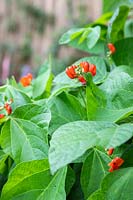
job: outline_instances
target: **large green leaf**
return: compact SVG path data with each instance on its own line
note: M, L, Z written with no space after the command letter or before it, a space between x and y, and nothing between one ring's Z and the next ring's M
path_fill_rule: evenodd
M101 151L95 148L93 149L92 149L87 158L83 164L81 176L81 181L82 191L83 189L85 199L89 196L100 187L101 182L106 174L107 174L108 167L108 163L109 163L111 159L104 153Z
M48 161L46 160L38 160L40 161L35 161L25 162L18 165L14 168L10 175L8 180L3 189L1 199L3 200L7 200L11 199L16 200L26 200L24 199L33 200L65 200L66 195L65 194L65 180L67 169L65 168L62 169L56 173L54 177L53 178L50 174Z
M11 156L15 161L17 163L24 161L33 160L42 159L47 157L48 147L47 140L47 136L43 129L38 126L34 123L33 122L22 119L20 119L12 118L12 119L8 121L4 124L0 138L1 147L2 147L4 152L11 155Z
M107 0L103 0L103 12L106 13L104 12L115 11L119 6L123 5L127 5L128 6L132 5L133 1L132 3L132 0L116 0L118 1L114 0L109 1Z
M129 9L130 8L126 6L122 6L117 9L112 17L109 22L108 31L108 37L109 41L113 42L113 44L116 40L121 39L123 38L124 34L124 27L126 19L128 15Z
M124 124L120 126L110 122L90 121L77 121L75 122L71 122L67 124L63 125L59 128L53 133L52 138L50 142L49 156L49 160L52 173L53 173L58 169L63 166L64 166L69 163L70 163L82 155L85 151L93 146L97 145L102 146L107 148L119 146L131 138L133 134L133 125L131 124Z
M95 199L106 200L104 199L109 200L111 199L116 200L120 199L123 200L131 200L133 196L133 189L132 191L133 183L133 167L129 168L121 169L107 175L104 179L101 186L101 190L100 190L92 195L92 196L87 199L88 200L97 200Z
M113 56L113 60L115 61L116 65L129 65L131 68L133 65L133 58L132 54L133 50L133 38L127 38L120 40L115 43L116 51L114 55Z
M51 133L57 129L57 128L66 123L73 121L81 120L82 119L86 119L86 113L85 109L81 104L78 99L74 96L66 93L62 93L56 97L53 97L51 103L52 104L50 110L51 108L52 120L51 118L49 133ZM78 109L75 109L76 108Z

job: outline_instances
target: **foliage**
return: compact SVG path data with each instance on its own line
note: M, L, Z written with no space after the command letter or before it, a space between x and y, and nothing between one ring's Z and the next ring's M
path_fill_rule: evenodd
M0 87L0 182L1 200L63 200L67 199L76 200L120 200L132 199L133 193L132 189L133 185L133 158L132 160L133 146L132 142L133 134L133 60L132 54L133 48L132 35L125 34L130 8L128 3L125 5L120 5L114 13L110 12L104 14L94 22L82 28L74 28L64 33L60 40L60 44L66 44L89 53L90 57L85 57L78 60L68 67L66 71L54 77L51 71L53 63L49 60L45 61L40 70L37 77L32 79L32 75L27 75L18 84L14 78L7 80L7 84ZM106 4L104 11L108 11L108 5ZM108 149L112 149L112 153L108 153ZM116 8L116 2L111 10ZM96 65L96 76L94 70Z

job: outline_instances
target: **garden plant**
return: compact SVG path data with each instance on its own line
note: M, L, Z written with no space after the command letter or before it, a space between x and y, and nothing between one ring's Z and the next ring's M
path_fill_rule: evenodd
M89 57L84 57L69 66L61 73L54 77L52 73L52 68L54 65L51 58L45 61L40 69L36 78L29 74L21 78L18 84L13 77L6 82L6 84L0 87L0 188L1 200L109 200L129 200L133 199L133 96L133 36L130 28L131 24L131 11L130 3L127 3L115 6L115 0L111 10L113 11L108 12L107 6L103 15L95 21L82 28L73 28L63 34L58 43L79 49L88 53Z

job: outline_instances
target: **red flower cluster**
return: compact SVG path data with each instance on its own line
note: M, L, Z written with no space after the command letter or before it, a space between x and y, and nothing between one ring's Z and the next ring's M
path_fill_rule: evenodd
M86 84L86 81L83 75L83 73L85 73L89 72L93 75L91 76L95 76L96 74L96 66L93 64L86 62L88 61L84 61L82 62L78 65L73 65L67 68L66 69L66 73L69 78L73 79L78 78L78 79L82 84Z
M29 86L30 85L33 78L32 74L30 73L29 73L25 76L24 76L20 79L20 83L25 87Z
M115 53L116 49L114 45L112 43L108 43L108 45L107 45L110 52L110 55Z
M124 162L124 160L122 158L118 157L115 158L107 165L110 166L109 172L113 172L115 170L119 169L119 168Z
M10 105L11 105L13 101L11 98L10 101L5 102L3 106L0 107L0 110L5 110L8 116L9 115L12 113L12 109ZM3 113L0 114L0 119L3 119L5 116L5 114Z

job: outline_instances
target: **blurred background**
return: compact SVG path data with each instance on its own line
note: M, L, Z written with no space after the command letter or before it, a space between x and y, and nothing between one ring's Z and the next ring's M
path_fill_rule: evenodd
M81 27L99 17L101 13L102 4L102 0L56 0L0 0L0 83L3 84L7 77L14 75L17 80L22 76L30 72L35 75L39 67L49 55L52 57L54 66L53 69L53 73L57 74L63 70L66 66L70 65L74 61L83 56L84 56L83 52L77 51L71 48L58 45L58 41L62 34L70 28L75 27Z

